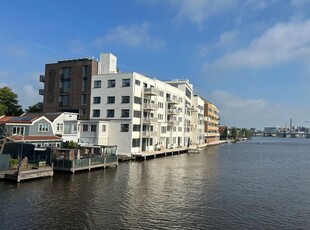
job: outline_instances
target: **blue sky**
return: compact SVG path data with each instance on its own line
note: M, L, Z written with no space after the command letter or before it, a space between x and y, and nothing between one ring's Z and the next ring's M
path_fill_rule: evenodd
M55 62L61 59L84 57L99 57L100 52L110 52L118 57L118 66L123 73L135 71L161 80L180 79L188 79L194 86L195 92L209 100L220 109L221 124L230 126L262 128L266 126L289 126L289 119L292 118L294 125L309 126L305 121L310 120L310 1L306 0L100 0L65 0L39 0L23 1L11 0L0 2L0 49L1 53L0 70L0 87L9 86L18 94L19 103L25 108L43 100L37 93L44 86L39 81L39 75L44 74L45 64Z

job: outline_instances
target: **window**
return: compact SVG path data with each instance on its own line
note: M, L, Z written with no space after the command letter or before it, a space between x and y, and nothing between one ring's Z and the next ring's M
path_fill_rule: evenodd
M142 126L138 125L135 125L134 123L133 127L133 131L140 131L140 127Z
M121 117L129 117L129 109L122 109L121 112Z
M107 99L107 103L110 104L114 104L115 102L115 96L108 96Z
M133 113L133 117L141 118L141 111L134 110Z
M93 117L100 117L100 110L98 109L94 109L93 112Z
M115 80L108 80L108 88L116 87L115 86Z
M130 96L122 96L122 103L130 103Z
M83 71L82 69L83 74L82 87L82 91L86 91L87 89L88 74L88 66L86 65L84 66L83 67Z
M91 125L91 130L92 132L96 132L96 127L98 126L94 125Z
M93 103L96 104L100 104L101 102L101 97L93 97Z
M82 126L82 131L87 132L88 130L88 125L83 124L85 125Z
M112 109L108 109L107 112L107 117L114 117L114 110Z
M136 85L140 85L140 81L136 79L135 82Z
M102 132L106 132L106 125L102 125Z
M137 104L141 104L142 100L140 97L134 97L134 103Z
M132 147L139 147L140 145L140 139L139 138L135 138L133 139L132 140Z
M162 128L161 126L161 133L166 133L167 131L167 127L163 126Z
M94 88L101 88L101 80L95 80L94 83Z
M25 133L25 129L26 128L22 127L16 126L18 127L13 127L13 133L11 134L16 135L24 135Z
M130 79L122 79L122 87L129 87L130 85Z
M61 95L59 98L59 106L62 107L66 107L70 105L70 96L68 95Z
M44 123L40 123L38 127L38 132L48 132L49 130L49 125Z
M86 96L84 93L81 97L81 106L85 106L86 104Z
M57 131L63 131L63 124L61 123L57 123L57 129L56 127Z
M129 132L129 124L121 124L121 132Z

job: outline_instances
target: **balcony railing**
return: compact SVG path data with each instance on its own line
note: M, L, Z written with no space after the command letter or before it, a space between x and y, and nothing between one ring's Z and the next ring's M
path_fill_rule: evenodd
M144 103L144 109L147 110L157 110L158 109L158 105L154 103Z
M143 120L144 123L157 123L158 122L158 118L150 117L151 118L144 117Z
M180 104L181 103L181 99L179 98L167 98L167 103L170 104Z
M39 95L44 95L44 89L39 89Z
M180 114L180 111L177 109L168 109L167 114L171 115L175 115Z
M157 131L142 131L142 136L145 137L150 137L157 136Z
M168 126L177 126L181 123L179 121L175 120L168 120L167 122Z
M144 94L146 95L155 96L159 95L159 90L154 88L144 88Z
M204 117L204 121L207 122L211 120L209 117Z
M40 82L45 82L45 75L40 75L40 79L39 77Z

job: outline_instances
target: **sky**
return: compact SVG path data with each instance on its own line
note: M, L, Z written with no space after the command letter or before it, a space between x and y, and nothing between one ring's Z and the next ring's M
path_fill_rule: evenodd
M220 111L221 125L261 129L272 126L289 127L290 117L293 121L293 125L310 127L310 100L310 0L86 0L28 0L5 0L0 2L0 87L9 86L18 96L19 103L25 109L43 100L39 93L39 89L43 89L43 83L39 83L39 75L44 74L45 64L54 63L59 60L86 57L99 58L100 53L113 53L118 59L118 68L123 72L137 72L160 80L187 79L193 84L195 93L205 98L216 106Z

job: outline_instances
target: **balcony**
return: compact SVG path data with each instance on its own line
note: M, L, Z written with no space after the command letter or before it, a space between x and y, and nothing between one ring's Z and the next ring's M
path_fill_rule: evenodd
M159 94L159 90L154 88L144 88L144 95L153 96L158 96Z
M39 95L43 95L44 97L44 89L39 89Z
M193 106L189 106L187 107L188 111L194 112L198 112L198 110Z
M180 125L180 122L176 120L168 120L167 122L168 126L176 126Z
M154 103L145 103L143 104L144 108L143 106L144 110L157 110L158 109L158 105Z
M145 137L152 137L157 136L157 132L155 131L142 131L142 136Z
M143 119L143 123L157 123L158 122L158 118L151 117L147 118L149 117L144 117Z
M39 79L41 83L42 81L44 84L45 80L45 75L40 75Z
M204 119L202 119L206 122L209 122L211 119L208 117L204 117Z
M180 104L181 103L181 99L179 98L167 98L167 103L170 104Z
M180 114L180 111L177 109L168 109L167 112L168 115L176 115Z

